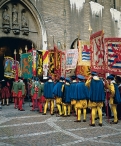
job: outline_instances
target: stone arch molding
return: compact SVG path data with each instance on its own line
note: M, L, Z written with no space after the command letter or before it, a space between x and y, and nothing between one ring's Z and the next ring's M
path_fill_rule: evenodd
M47 34L44 22L41 15L33 4L30 0L1 0L0 3L0 37L14 37L31 40L35 45L38 48L36 49L41 49L46 50L47 48L47 43L44 42L47 42ZM25 16L25 20L23 16L23 14ZM5 16L5 21L4 19ZM14 7L15 5L15 9ZM7 19L9 20L6 20Z

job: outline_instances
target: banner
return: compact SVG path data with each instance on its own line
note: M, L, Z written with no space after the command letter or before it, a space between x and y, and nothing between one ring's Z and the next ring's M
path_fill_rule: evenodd
M14 73L14 77L16 80L17 82L18 78L19 76L20 78L21 74L20 66L19 62L14 60L12 68Z
M33 55L32 59L33 57L33 76L36 76L36 70L37 58L37 51L35 50L32 51L32 57Z
M83 66L77 66L76 71L76 75L80 74L84 76L86 77L84 78L88 78L91 74L90 70L90 66L86 66L82 65Z
M64 76L65 78L66 72L66 56L65 52L62 52L61 55L61 75L59 76Z
M22 75L21 76L25 79L32 78L33 74L32 73L32 53L24 53L26 54L21 54L21 58L20 59L22 60L20 60L22 71L21 69Z
M55 66L55 63L56 59L55 58L55 54L54 50L50 50L52 51L49 51L49 68L48 72L49 76L54 77L55 73L54 75Z
M90 40L91 57L91 70L99 72L104 72L105 68L105 60L104 55L105 57L104 44L104 32L102 31L98 31L100 32L97 32L91 35Z
M91 62L90 53L90 42L88 41L79 40L78 46L79 50L79 56L78 61L78 65L85 65L83 66L87 65L85 66L90 66Z
M4 70L4 77L11 78L15 78L15 73L13 67L14 63L14 59L11 57L7 56L5 57L4 58L4 63L5 61Z
M39 76L43 76L43 58L42 53L43 55L42 51L38 51L37 55L38 53L37 66L37 75Z
M105 56L106 60L106 72L110 73L111 74L121 75L121 38L105 38L104 43L105 41L105 46L106 48L105 47L106 54L106 58Z
M43 50L43 78L48 76L48 72L49 58L49 51Z
M78 49L70 49L66 51L66 70L71 69L75 69L77 64L78 56Z

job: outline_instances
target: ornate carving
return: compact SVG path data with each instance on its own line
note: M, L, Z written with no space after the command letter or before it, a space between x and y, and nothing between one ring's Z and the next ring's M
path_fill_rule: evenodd
M2 14L3 21L2 26L3 24L3 32L8 33L10 32L10 17L8 13L8 9L5 7Z
M28 19L27 19L25 10L23 10L22 13L21 19L21 23L23 34L24 35L28 35L29 33Z
M12 21L13 33L15 34L19 34L20 32L18 21L18 16L17 5L14 4L13 6L12 13Z

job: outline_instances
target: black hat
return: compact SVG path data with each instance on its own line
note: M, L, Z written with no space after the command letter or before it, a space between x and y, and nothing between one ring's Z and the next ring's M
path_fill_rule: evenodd
M60 80L64 80L66 79L62 76L61 78L60 76Z
M81 75L77 75L77 78L81 80L84 80L85 78L85 77Z
M71 75L71 79L74 80L77 78L77 77L73 75L72 77Z
M113 80L114 80L114 77L111 75L110 75L106 77L108 78L106 79Z
M97 72L93 72L95 71L91 72L91 74L92 76L96 76L97 74Z

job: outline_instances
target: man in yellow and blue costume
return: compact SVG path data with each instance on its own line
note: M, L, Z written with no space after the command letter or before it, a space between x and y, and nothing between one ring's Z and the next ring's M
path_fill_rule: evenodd
M111 106L111 111L112 111L114 116L114 120L111 122L109 123L112 124L117 124L118 123L117 112L117 104L120 104L121 103L121 99L118 87L114 80L114 77L112 75L108 75L110 76L107 76L108 84L106 81L107 88L108 88L110 92L109 99L110 97L109 102Z
M96 111L98 111L99 121L99 126L102 126L102 112L103 102L105 101L105 97L104 86L103 82L98 76L96 72L92 72L91 75L92 73L92 77L91 77L87 80L85 84L89 89L89 100L90 98L89 104L88 106L90 107L92 111L91 112L92 120L90 126L95 126L95 117Z
M64 83L63 81L65 78L64 77L60 77L59 81L58 81L54 87L53 92L54 95L56 100L56 105L58 109L60 117L62 114L61 104L62 102L62 91L61 90Z
M77 77L79 81L76 86L76 98L75 96L77 103L76 102L77 114L77 120L73 122L81 122L81 111L83 108L83 114L84 118L83 116L83 122L86 122L86 112L87 104L87 100L89 100L89 91L87 87L86 88L85 84L84 80L85 82L85 77L81 75L77 75Z

